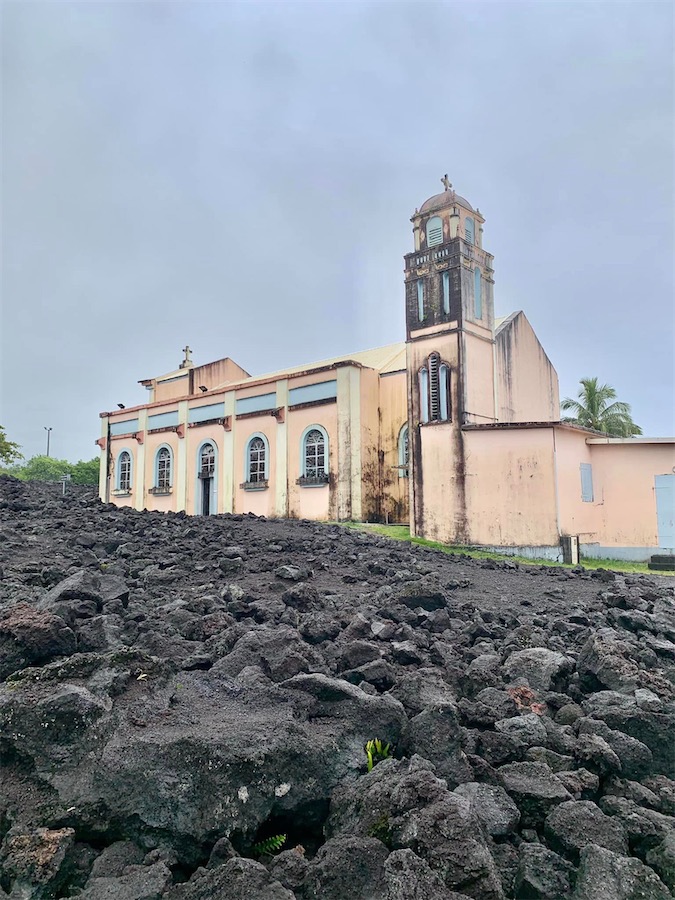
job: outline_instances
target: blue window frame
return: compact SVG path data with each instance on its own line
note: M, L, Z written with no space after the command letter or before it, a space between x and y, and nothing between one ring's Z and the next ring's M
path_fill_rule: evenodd
M421 279L417 281L417 291L418 313L418 317L419 321L423 321L425 316L424 301L424 283Z
M582 500L584 502L593 502L594 498L592 468L592 464L582 463L580 465L581 488Z
M482 281L481 272L479 268L474 269L474 319L482 319Z
M251 435L246 445L245 464L245 483L252 484L266 485L269 478L269 443L267 437L261 433L256 433Z
M449 391L450 377L449 367L442 363L439 369L439 395L440 399L439 410L439 417L441 421L446 421L450 419L450 402Z
M409 430L408 425L406 422L400 429L398 441L398 465L399 477L408 477L409 473Z
M429 421L429 373L427 367L424 367L420 369L418 377L419 381L420 416L420 420L423 424Z
M443 313L448 316L450 312L450 272L445 270L442 274L442 291Z
M159 447L155 456L155 475L154 484L156 489L160 491L168 490L172 487L173 467L173 454L171 448L167 445L163 445Z
M298 483L305 486L319 486L329 483L329 445L328 434L322 426L314 424L305 429L302 436L300 446L301 453L300 464L301 479Z
M132 484L132 467L133 461L130 451L123 449L118 455L116 469L116 489L122 491L130 491Z

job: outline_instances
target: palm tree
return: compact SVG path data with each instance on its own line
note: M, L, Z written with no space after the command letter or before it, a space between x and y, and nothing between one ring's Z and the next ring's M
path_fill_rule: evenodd
M632 421L630 404L615 400L617 391L608 384L599 384L597 378L584 378L580 380L581 387L578 393L578 400L567 398L561 402L561 410L573 412L573 416L562 420L614 436L621 437L629 437L642 434L642 429Z

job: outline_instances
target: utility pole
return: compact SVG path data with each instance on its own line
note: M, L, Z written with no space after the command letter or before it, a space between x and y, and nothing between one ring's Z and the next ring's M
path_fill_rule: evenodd
M53 429L50 427L44 426L44 430L48 431L47 432L47 437L46 456L49 457L50 455L50 434Z

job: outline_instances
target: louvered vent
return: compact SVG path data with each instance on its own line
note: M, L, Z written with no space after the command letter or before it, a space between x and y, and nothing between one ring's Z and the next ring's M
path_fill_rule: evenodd
M440 418L440 396L439 373L440 357L436 354L431 354L429 358L429 378L430 386L429 390L430 408L430 418L433 422Z
M443 232L442 221L440 217L436 216L428 220L427 225L427 245L428 247L443 243Z

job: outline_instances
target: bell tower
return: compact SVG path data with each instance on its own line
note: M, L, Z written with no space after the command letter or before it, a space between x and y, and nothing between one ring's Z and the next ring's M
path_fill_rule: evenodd
M414 534L446 541L466 539L466 527L462 425L496 422L493 285L493 257L483 249L483 218L479 210L455 192L446 174L441 180L444 190L425 201L412 215L414 250L405 256L405 277L408 408L411 468L410 491L411 529Z

